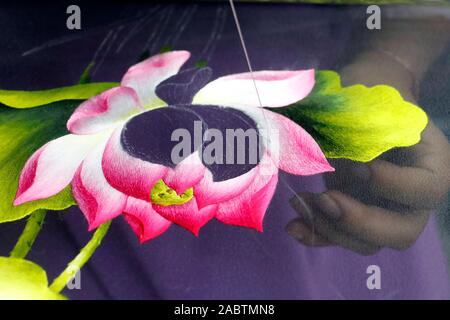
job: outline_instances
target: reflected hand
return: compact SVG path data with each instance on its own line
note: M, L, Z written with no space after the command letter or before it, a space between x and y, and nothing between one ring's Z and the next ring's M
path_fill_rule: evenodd
M302 193L291 199L291 205L302 217L290 222L287 227L288 233L304 245L313 246L339 245L364 255L370 255L385 247L404 250L413 244L424 228L432 211L446 194L450 187L450 145L441 131L430 121L422 136L421 142L413 147L394 150L385 154L383 158L364 164L343 160L335 161L336 172L328 175L327 180L330 190L321 194Z

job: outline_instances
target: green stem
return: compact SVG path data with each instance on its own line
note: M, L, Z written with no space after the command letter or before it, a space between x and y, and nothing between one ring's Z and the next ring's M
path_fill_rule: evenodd
M40 231L42 227L46 212L45 210L37 210L33 213L32 213L28 219L23 231L18 240L15 246L11 252L9 257L18 258L25 258L34 243L36 238Z
M57 293L59 293L66 285L76 274L87 262L101 243L109 228L111 221L108 221L100 226L95 232L92 238L73 260L68 264L66 268L53 282L50 286L50 289Z

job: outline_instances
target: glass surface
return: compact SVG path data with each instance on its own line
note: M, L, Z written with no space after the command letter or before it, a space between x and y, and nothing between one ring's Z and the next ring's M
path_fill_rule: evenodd
M81 290L64 289L63 293L72 299L384 299L450 298L450 281L448 275L450 256L449 140L450 134L450 8L447 1L400 1L380 6L380 24L371 19L375 11L366 12L370 1L311 1L314 4L298 3L307 1L238 1L235 6L252 70L334 70L339 72L344 85L363 84L370 86L385 84L395 87L405 99L422 107L433 123L426 129L426 138L417 146L392 150L381 155L374 165L359 165L347 160L330 160L337 173L298 177L285 173L280 174L277 190L265 217L263 233L211 222L202 229L198 238L174 225L162 236L141 245L122 217L115 219L104 242L81 273ZM1 4L0 9L0 89L39 90L76 84L88 63L95 62L90 72L92 82L119 81L128 68L142 59L163 51L186 50L192 52L185 68L207 65L213 69L212 79L235 73L249 72L249 68L229 2L212 2L133 4L81 4L81 30L69 30L66 25L66 4ZM46 269L49 279L54 279L91 236L83 215L76 206L60 212L48 212L44 227L28 257ZM349 197L345 221L328 220L319 215L310 222L303 206L291 206L289 200L299 192L319 193L336 189ZM25 220L0 224L0 255L7 256L23 228ZM370 266L379 266L382 276L382 289L367 288ZM300 217L302 221L288 235L285 225Z

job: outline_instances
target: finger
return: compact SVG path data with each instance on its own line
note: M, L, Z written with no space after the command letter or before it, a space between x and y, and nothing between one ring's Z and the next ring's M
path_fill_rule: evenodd
M305 245L315 247L331 246L333 244L324 238L316 232L309 228L303 220L298 218L298 219L293 220L286 226L286 230L288 234L298 241Z
M402 167L383 160L375 160L365 166L367 166L368 185L373 193L384 198L404 204L416 209L432 209L440 202L447 189L443 184L440 178L435 175L434 172L426 168L408 167ZM356 169L362 172L364 164L362 164Z
M363 199L378 196L418 210L431 209L441 202L450 187L450 146L441 131L431 122L424 132L420 143L412 147L399 149L383 154L390 155L392 161L376 160L365 164L346 161L338 163L342 173L353 173L347 177L339 176L339 180L343 180L342 187L335 183L331 185L333 189L341 190L346 193L351 194ZM354 181L351 176L357 177L360 181Z
M307 219L303 220L301 219L295 220L289 224L289 228L295 230L295 234L301 234L301 236L298 240L307 245L318 246L313 244L320 238L321 244L326 243L340 246L363 255L372 255L379 251L380 247L373 245L367 243L349 235L345 232L336 228L336 226L331 222L316 214L315 214L313 219ZM292 201L291 203L293 207L300 215L303 215L310 209L303 206L305 205L298 201Z
M450 157L450 146L448 140L442 131L436 126L432 120L429 120L429 122L422 134L420 143L417 144L409 148L405 148L405 150L411 150L418 157L417 161L423 166L427 166L426 162L422 161L422 157L430 153L430 151L438 154L442 156L442 158L449 159Z
M338 190L368 205L373 205L387 209L400 212L411 209L410 206L399 201L396 196L389 192L385 195L379 186L370 181L370 170L367 164L357 163L343 159L332 162L336 170L334 175L329 174L325 176L328 189L331 190Z
M448 139L440 129L430 120L426 129L423 133L421 143L414 146L411 149L414 153L416 157L416 166L422 167L432 171L435 177L436 187L445 195L450 188L450 145Z
M328 192L315 195L307 193L303 193L300 195L316 216L321 214L334 224L337 230L341 230L352 237L372 245L380 247L387 246L396 249L404 249L412 245L418 237L425 226L430 213L420 212L416 212L408 214L401 214L376 207L366 205L356 200L337 191L328 191Z
M329 172L324 174L327 186L330 189L335 189L340 190L345 193L353 192L358 190L362 186L366 186L366 183L362 184L361 181L365 176L361 177L353 175L348 172L352 173L355 166L355 162L345 159L329 159L329 163L335 168L335 172ZM366 167L364 172L368 172L367 171Z

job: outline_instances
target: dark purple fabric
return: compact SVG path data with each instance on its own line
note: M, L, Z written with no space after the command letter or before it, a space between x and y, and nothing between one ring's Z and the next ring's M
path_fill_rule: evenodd
M192 68L180 71L179 73L160 83L155 90L157 96L167 103L169 105L186 104L190 104L195 94L204 86L209 82L212 74L212 69L208 67L203 68Z
M256 166L259 162L264 150L260 144L259 132L254 120L239 110L227 107L208 105L174 105L167 108L160 108L144 112L135 116L124 125L121 134L121 143L125 152L132 156L142 160L174 168L177 164L196 151L200 151L203 164L211 171L214 181L222 181L234 178L246 173ZM229 130L236 133L238 129L244 134L248 134L243 141L226 132ZM221 134L222 142L216 142L213 134L213 130ZM175 130L185 130L183 135L173 135ZM221 153L210 150L215 146L220 145ZM173 150L177 150L177 159L173 159Z
M125 124L121 134L121 143L124 151L132 156L142 160L174 168L178 163L172 162L172 151L179 141L171 139L173 132L180 128L186 129L193 137L195 128L195 122L202 124L203 122L196 113L187 108L161 108L144 112L132 118ZM201 146L196 144L196 139L192 138L190 141L189 153L181 155L185 158ZM202 133L204 132L200 132L200 140Z
M223 145L222 156L218 155L210 155L207 148L216 141L212 137L212 131L206 131L202 146L202 160L204 165L211 171L214 181L222 181L234 178L246 173L256 166L259 162L264 151L264 149L261 144L258 128L254 120L242 112L238 110L226 107L214 106L191 105L187 107L192 110L201 117L207 126L208 130L218 130L223 138L221 145ZM250 135L243 141L239 141L233 136L227 134L228 129L241 131ZM210 156L215 156L213 164ZM254 141L251 136L254 132Z
M284 227L296 215L287 203L294 191L320 192L326 189L321 176L297 177L281 174L280 181L264 222L264 233L229 226L213 221L201 230L199 238L176 226L171 227L163 236L141 246L129 227L120 216L115 220L103 244L81 273L81 290L64 290L71 299L228 299L311 299L450 298L447 269L433 219L412 248L402 252L384 249L375 256L364 257L341 248L307 248L299 244L285 233ZM85 66L94 58L93 81L118 80L146 49L151 55L167 45L192 51L191 67L197 60L207 60L214 71L213 79L224 74L248 71L228 5L201 4L185 6L181 5L132 7L84 8L86 20L83 31L73 32L64 29L64 22L51 18L64 11L65 7L6 8L0 12L0 26L3 30L0 87L26 89L61 86L74 83ZM357 45L351 42L351 24L355 17L365 17L365 8L320 6L266 5L237 4L237 8L254 69L338 68ZM86 223L80 211L74 207L64 212L50 214L29 258L45 267L51 280L59 273L89 238ZM19 233L23 222L0 225L0 246L2 254L7 254ZM368 290L366 286L366 268L370 265L379 265L382 272L382 290ZM353 30L364 32L365 23L354 25ZM24 26L13 22L25 19L30 22Z

